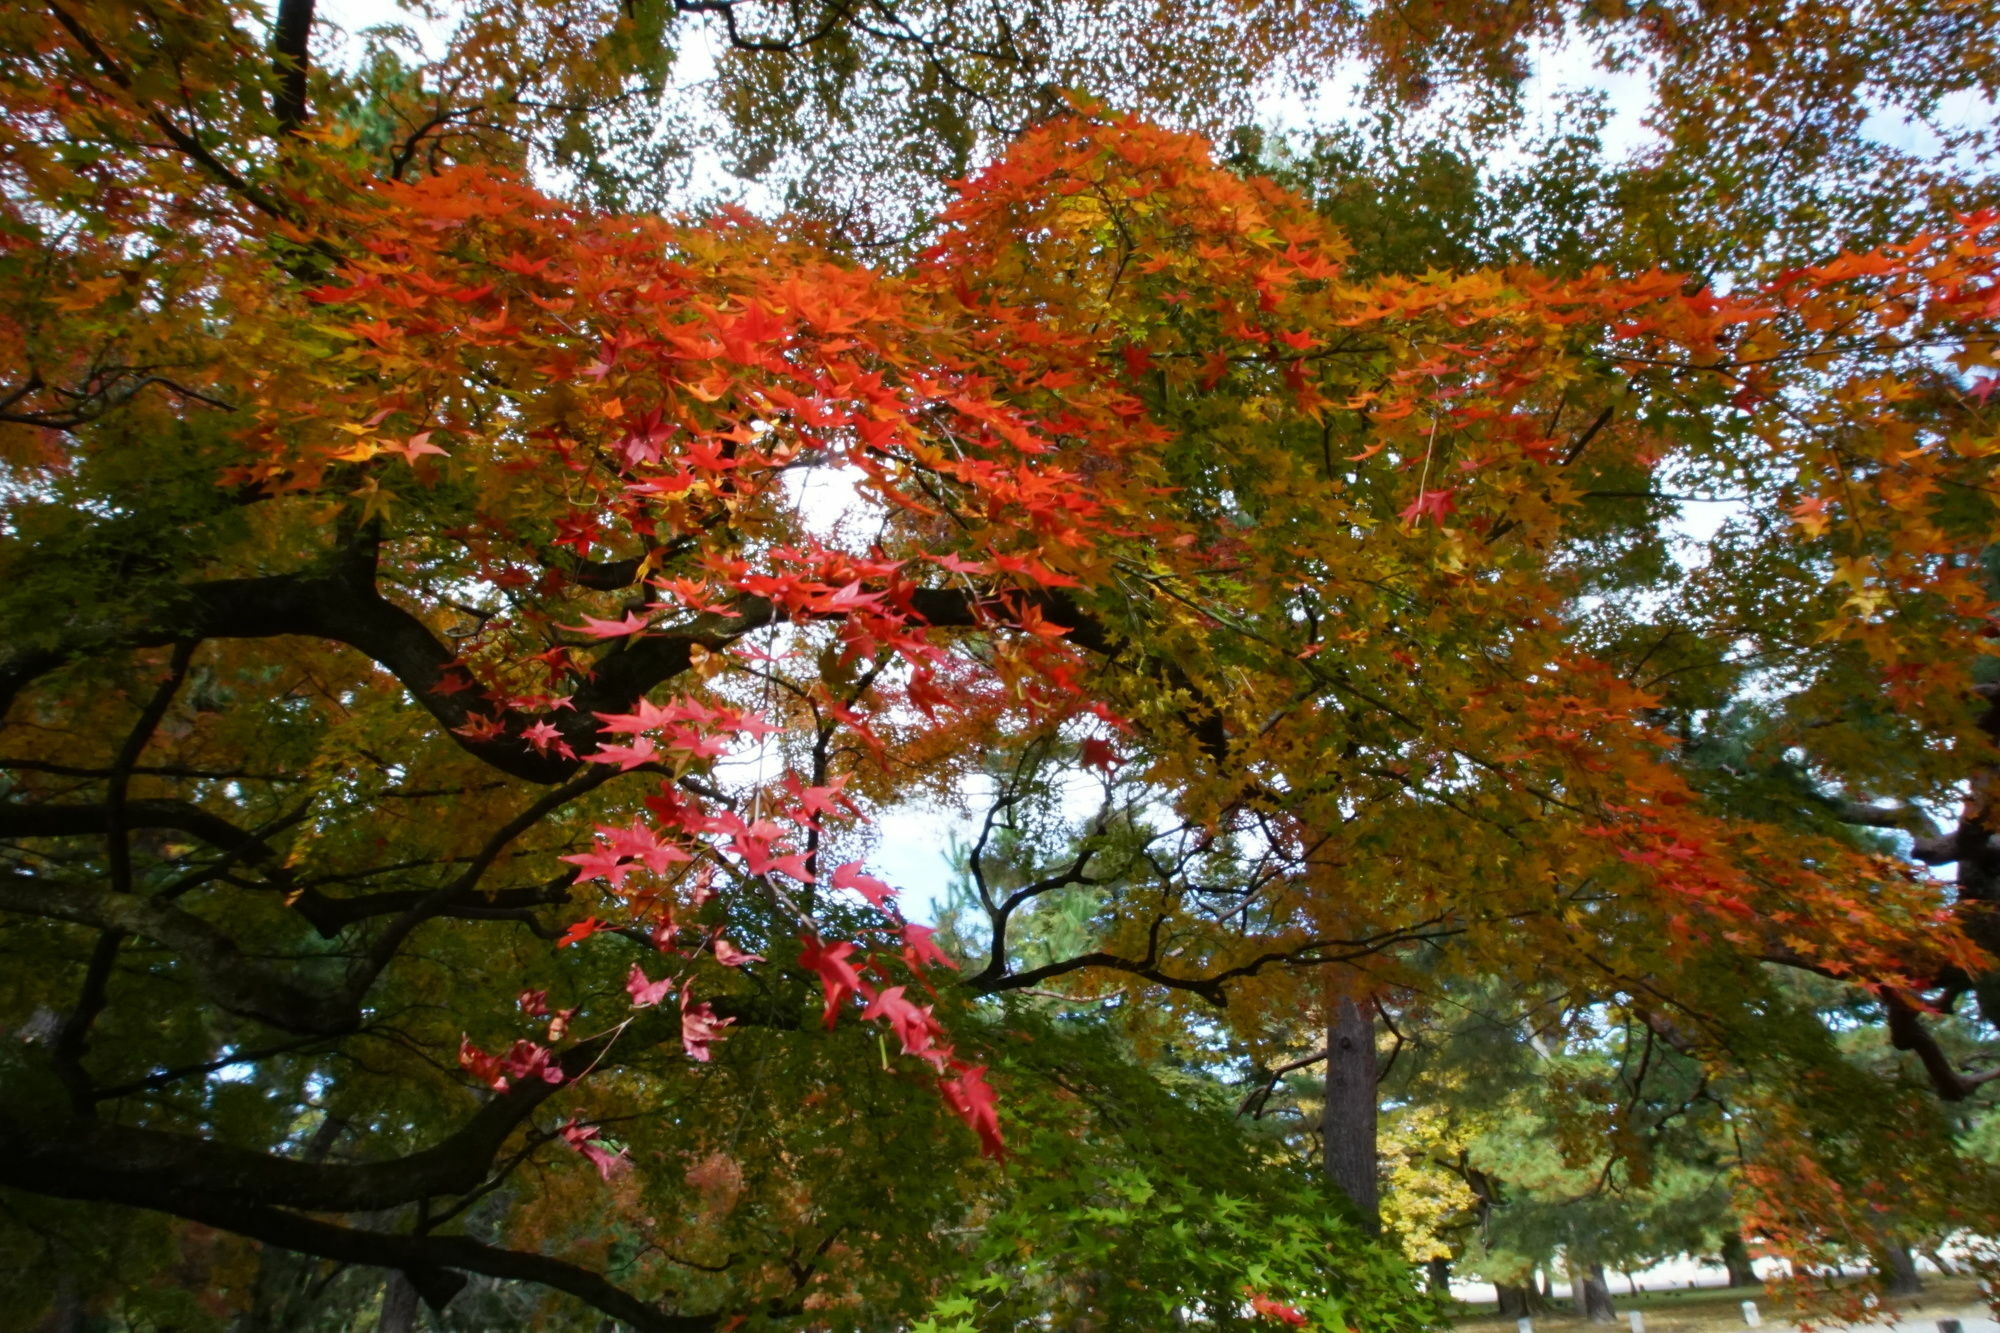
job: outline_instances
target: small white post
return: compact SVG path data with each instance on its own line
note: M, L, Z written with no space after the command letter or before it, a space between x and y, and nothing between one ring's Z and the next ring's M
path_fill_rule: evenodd
M1756 1328L1761 1326L1761 1317L1755 1300L1744 1300L1741 1304L1742 1316L1747 1327Z
M1628 1311L1628 1319L1631 1333L1645 1333L1644 1317L1643 1312L1636 1310Z
M1517 1333L1533 1333L1533 1322L1530 1317L1524 1316L1517 1319Z

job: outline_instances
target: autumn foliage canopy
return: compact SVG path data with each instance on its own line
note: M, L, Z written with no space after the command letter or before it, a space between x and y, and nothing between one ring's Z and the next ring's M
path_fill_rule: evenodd
M1987 213L1720 287L1664 268L1350 274L1353 245L1304 198L1218 160L1208 141L1071 96L968 176L907 260L862 262L826 221L625 211L563 193L490 121L309 115L226 9L91 0L0 19L0 462L6 478L0 910L7 920L0 1185L39 1208L118 1205L150 1220L130 1245L241 1245L396 1271L444 1310L470 1276L540 1285L640 1328L876 1326L930 1312L955 1259L898 1269L890 1254L1027 1181L1103 1104L1009 998L1059 991L1249 1035L1304 1009L1456 972L1591 995L1741 1085L1742 1191L1760 1234L1807 1261L1873 1227L1888 1172L1904 1206L1978 1229L1995 1194L1926 1142L1858 1154L1819 1129L1853 1093L1783 1010L1786 969L1843 982L1876 1005L1924 1078L1869 1089L1887 1122L1975 1092L1929 1026L1994 975L1986 826L1995 731L1994 430L2000 217ZM963 801L1000 756L1037 744L1130 791L1177 848L1105 890L1090 946L1061 958L1009 949L1009 917L1034 894L992 897L983 954L952 953L876 861L874 818L910 800ZM1968 792L1957 890L1836 818L1736 801L1687 763L1684 720L1749 695L1834 792L1880 817ZM1237 1267L1214 1274L1217 1317L1386 1330L1420 1319L1390 1261L1331 1294ZM496 18L465 77L529 66L575 84L632 33L609 14L525 55ZM1730 489L1746 516L1714 560L1672 567L1663 492ZM1135 1214L1186 1207L1149 1188L1124 1197ZM526 86L494 119L536 114Z

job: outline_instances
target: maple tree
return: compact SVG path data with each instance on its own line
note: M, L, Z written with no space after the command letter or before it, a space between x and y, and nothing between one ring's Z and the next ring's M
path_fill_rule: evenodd
M1759 963L1860 987L1944 1099L1965 1100L1986 1080L1947 1056L1932 1018L1992 984L1990 489L1997 227L1990 213L1718 289L1658 268L1348 272L1352 243L1299 195L1217 164L1203 139L1076 101L968 178L908 265L866 268L822 224L622 212L620 140L590 140L666 31L591 5L479 8L424 79L379 59L347 83L309 60L310 7L281 6L274 57L229 7L168 11L104 0L0 18L6 193L0 220L0 453L8 470L4 683L9 1021L0 1184L37 1199L132 1206L336 1263L384 1268L437 1308L478 1278L540 1284L642 1329L840 1321L1022 1298L1391 1330L1422 1320L1381 1250L1235 1159L1262 1221L1217 1212L1187 1259L1194 1168L1143 1146L1087 1207L1120 1214L1088 1261L1147 1272L1138 1295L1018 1258L1081 1093L977 997L1126 998L1141 1030L1223 1018L1263 1056L1301 1012L1424 984L1428 969L1565 987L1750 1088L1744 1184L1763 1234L1809 1261L1867 1231L1884 1164L1819 1130L1853 1091ZM1055 871L996 886L974 846L982 952L960 967L869 864L869 814L986 778L1011 808L1051 763L1101 778L1104 804ZM1808 755L1805 801L1746 809L1688 761L1693 725L1760 691L1774 745ZM1665 569L1664 485L1740 488L1751 518L1698 570ZM1845 826L1905 824L1964 781L1974 793L1956 835L1916 850L1961 865L1957 898ZM990 1215L994 1241L963 1290L892 1259L956 1210ZM1942 1213L1985 1225L1986 1186L1926 1139L1889 1165ZM1083 946L1025 959L1009 928L1050 893L1093 894ZM554 162L589 187L564 200L527 174ZM1349 1252L1344 1288L1311 1271Z

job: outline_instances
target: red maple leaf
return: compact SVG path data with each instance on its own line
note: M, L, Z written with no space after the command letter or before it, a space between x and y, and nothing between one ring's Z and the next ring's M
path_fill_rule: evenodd
M600 847L589 852L564 856L558 859L579 866L579 877L586 881L601 880L610 888L614 890L621 888L632 867L623 863L617 852L609 848Z
M1439 490L1421 490L1417 499L1398 514L1405 523L1415 523L1428 516L1436 525L1442 526L1446 517L1457 510L1452 497L1456 488L1447 487Z
M971 575L983 575L989 572L989 567L985 562L968 560L950 553L928 557L933 561L950 572Z
M587 557L593 545L602 542L603 535L594 518L588 515L573 513L557 520L558 535L551 544L570 547L580 556Z
M940 1091L949 1108L974 1131L980 1141L982 1155L1004 1161L1005 1151L997 1114L997 1096L984 1079L986 1066L955 1065L958 1077L941 1080Z
M1097 767L1108 775L1115 773L1116 768L1124 762L1115 752L1110 743L1100 738L1092 737L1084 739L1081 748L1081 762L1086 767Z
M945 1053L934 1048L934 1039L942 1035L943 1030L933 1017L930 1007L915 1005L905 998L905 986L895 986L884 989L870 1000L860 1015L863 1020L880 1019L886 1022L899 1038L904 1053L942 1060Z
M459 1055L459 1064L476 1079L492 1088L496 1092L507 1092L510 1083L503 1072L501 1059L488 1054L470 1042L468 1036L462 1039Z
M956 971L958 964L938 948L934 942L935 928L915 923L905 923L901 931L905 944L903 956L913 971L934 963Z
M608 848L618 856L637 859L657 874L671 864L686 863L693 859L690 853L671 843L661 840L657 834L635 817L628 826L595 825L596 831L607 840Z
M522 730L521 737L532 745L538 753L547 753L551 743L558 745L558 753L570 751L568 745L561 741L562 734L560 730L545 720L539 720ZM569 753L564 757L573 757Z
M514 1079L538 1077L547 1083L558 1085L566 1080L559 1063L551 1060L552 1052L547 1048L525 1038L516 1041L499 1061L501 1068Z
M633 1007L647 1007L655 1005L672 994L672 978L664 978L656 982L650 981L638 964L634 963L631 968L626 985Z
M807 853L795 853L780 855L773 854L769 844L760 838L739 835L732 839L732 846L743 858L751 875L763 876L775 870L803 883L816 883L816 878L806 865Z
M648 619L628 610L621 620L616 621L585 615L582 625L558 625L557 628L585 635L590 638L603 639L636 635L642 633L650 623Z
M711 1059L710 1045L723 1028L734 1022L734 1018L718 1018L707 1001L690 1006L687 1002L689 992L684 989L682 995L682 1040L685 1053L698 1062L707 1062Z
M610 734L640 735L646 732L659 730L673 723L685 720L685 711L680 704L658 705L643 697L637 700L635 711L628 714L592 713L604 725L598 730Z
M1251 1308L1258 1316L1302 1328L1309 1322L1306 1315L1291 1305L1257 1293L1246 1287L1245 1291L1250 1297Z
M844 776L837 776L829 786L805 786L795 774L787 774L785 788L798 803L798 816L802 822L816 822L828 814L838 815L846 798L842 791L845 780ZM836 887L841 886L836 878Z
M617 927L591 916L572 924L557 941L557 947L564 947L577 943L593 934L617 929Z
M630 1166L630 1160L622 1146L615 1153L596 1141L599 1131L595 1126L585 1126L571 1120L559 1129L562 1138L596 1167L602 1180L609 1181L614 1174Z
M877 909L893 915L895 906L891 900L896 891L883 881L861 873L861 862L856 861L843 864L835 869L832 879L833 887L837 889L852 889L862 895Z
M717 962L725 966L738 967L754 962L762 962L766 960L761 956L743 951L718 934L711 947Z
M596 751L585 757L587 762L599 764L618 764L620 771L624 772L651 762L657 758L659 754L650 737L641 737L632 745L603 745Z
M847 959L855 947L852 943L843 941L829 946L814 937L802 938L800 963L820 975L825 996L823 1019L826 1028L833 1028L837 1009L847 997L858 993L861 985L859 974Z

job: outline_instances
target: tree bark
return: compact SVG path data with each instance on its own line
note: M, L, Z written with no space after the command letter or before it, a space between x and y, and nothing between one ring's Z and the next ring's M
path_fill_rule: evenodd
M1762 1282L1756 1273L1745 1239L1738 1233L1733 1231L1725 1234L1721 1243L1719 1256L1728 1274L1727 1283L1730 1288L1762 1286Z
M84 1296L75 1273L65 1267L56 1269L53 1281L54 1293L49 1313L34 1328L34 1333L84 1333L89 1323ZM49 1259L53 1263L55 1256L51 1249Z
M1363 1226L1372 1233L1380 1230L1377 1176L1377 1065L1373 1010L1343 996L1335 1003L1329 1027L1325 1090L1326 1104L1322 1127L1325 1175L1353 1202Z
M1428 1288L1431 1294L1442 1297L1449 1295L1450 1265L1449 1259L1442 1257L1432 1257L1426 1263Z
M1539 1306L1535 1297L1531 1274L1529 1283L1525 1285L1495 1284L1498 1306L1498 1315L1503 1318L1519 1318L1531 1315Z
M1885 1295L1904 1296L1917 1294L1924 1288L1913 1256L1908 1246L1900 1241L1888 1240L1876 1249L1873 1256L1878 1275L1882 1278Z
M1609 1289L1603 1264L1594 1261L1587 1264L1573 1264L1573 1298L1578 1315L1592 1324L1614 1324L1617 1318Z
M403 1273L393 1272L388 1277L383 1295L382 1310L376 1333L416 1333L420 1298L417 1289Z

